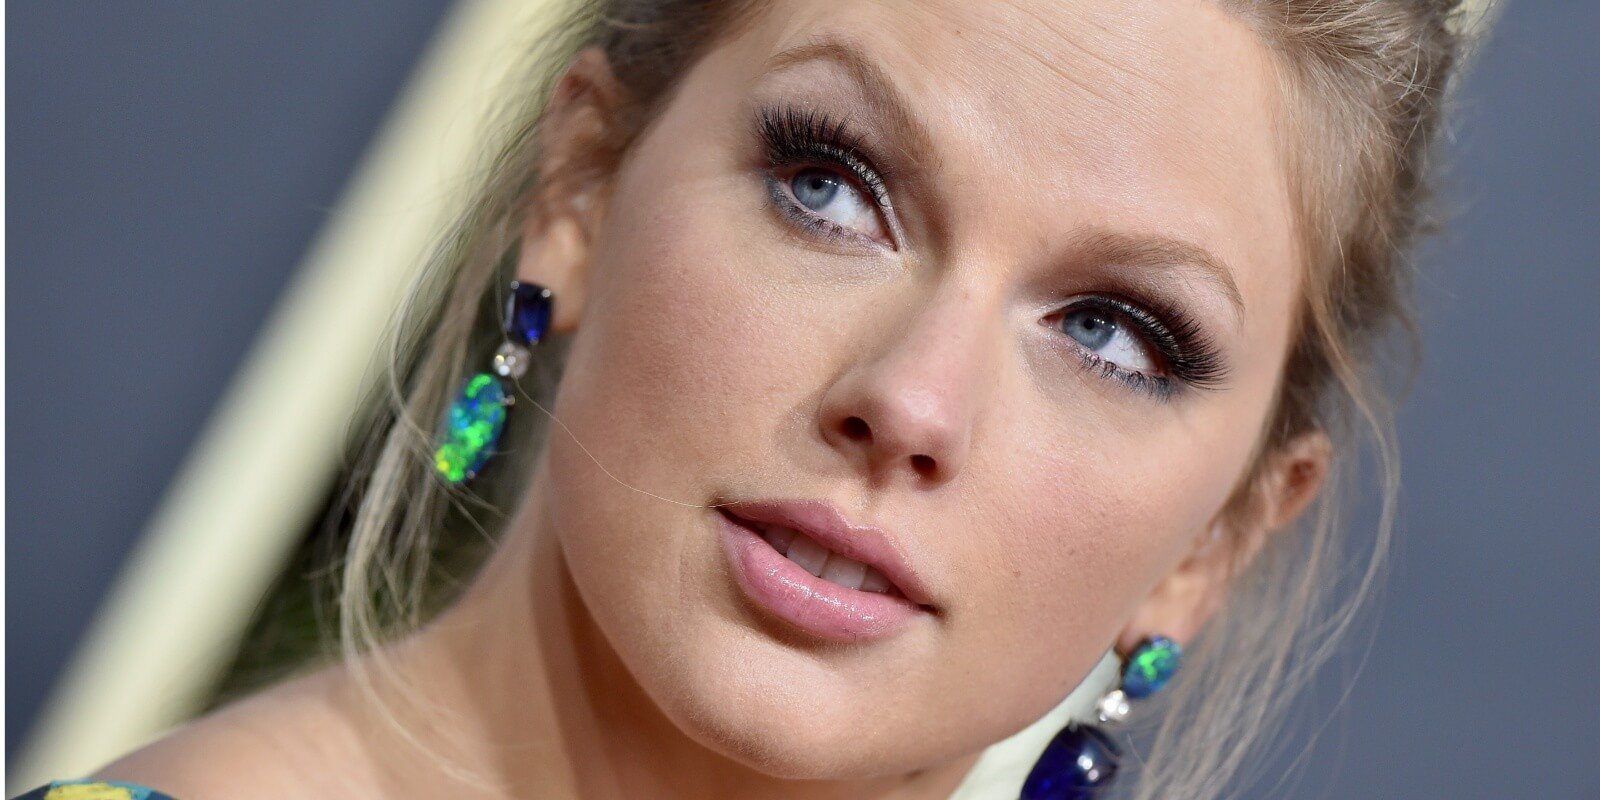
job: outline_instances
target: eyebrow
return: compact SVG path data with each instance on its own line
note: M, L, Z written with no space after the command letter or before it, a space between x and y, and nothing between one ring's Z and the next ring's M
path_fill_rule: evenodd
M765 72L770 74L813 61L830 62L841 68L858 86L867 104L885 123L896 140L905 142L913 161L921 164L937 157L930 131L911 110L911 105L880 65L859 47L846 40L823 35L783 50L769 58L765 64ZM1138 235L1092 228L1080 234L1076 242L1080 251L1095 259L1138 269L1179 269L1196 274L1222 293L1240 319L1244 317L1244 303L1230 268L1219 258L1204 248L1181 240L1159 235Z
M1242 319L1245 311L1242 296L1227 264L1205 248L1177 239L1160 235L1131 234L1095 228L1080 233L1075 241L1075 250L1094 260L1142 270L1158 269L1181 270L1194 274L1213 286L1228 300L1236 315Z
M829 62L841 68L858 87L867 105L889 129L893 141L903 142L912 161L920 165L932 159L936 153L929 130L911 110L912 105L877 61L866 55L862 49L846 40L824 36L813 38L775 54L766 61L765 68L766 73L774 73L813 61Z

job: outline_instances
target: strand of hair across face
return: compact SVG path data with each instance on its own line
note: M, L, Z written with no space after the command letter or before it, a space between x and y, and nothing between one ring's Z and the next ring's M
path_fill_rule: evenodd
M662 501L693 508L713 508L728 504L732 501L710 504L699 504L676 500L658 495L632 485L618 477L605 467L574 434L567 425L549 410L532 398L532 397L518 385L517 390L518 395L536 407L560 427L592 462L608 477L624 487Z

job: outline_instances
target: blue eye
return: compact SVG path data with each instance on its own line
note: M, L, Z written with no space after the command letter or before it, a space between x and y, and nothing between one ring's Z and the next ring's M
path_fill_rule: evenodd
M1202 333L1198 324L1180 308L1159 299L1136 301L1110 294L1079 295L1039 321L1048 328L1062 335L1062 343L1097 374L1119 381L1164 400L1172 396L1179 386L1209 388L1217 386L1228 372L1218 346Z
M1116 322L1100 309L1086 308L1064 314L1063 321L1063 330L1070 336L1091 351L1099 351L1109 343L1117 331Z
M843 181L831 173L817 169L806 169L797 173L791 181L791 188L796 198L801 204L814 211L820 211L835 197L843 185Z
M1082 304L1065 310L1059 315L1059 329L1095 357L1130 372L1152 375L1159 374L1158 361L1137 324L1128 319L1126 314L1099 304Z
M877 208L877 204L850 180L836 171L818 167L803 167L779 182L789 203L800 213L809 217L808 224L819 222L834 229L846 231L877 240L884 240L888 237Z
M794 224L818 236L842 240L865 240L897 250L889 223L890 205L887 185L868 154L872 149L845 124L824 112L791 106L761 108L755 124L768 166L763 177L773 204Z

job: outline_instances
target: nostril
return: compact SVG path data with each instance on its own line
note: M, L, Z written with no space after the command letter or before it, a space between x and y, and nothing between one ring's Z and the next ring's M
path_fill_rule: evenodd
M871 439L871 433L870 426L860 417L852 416L843 421L843 429L845 434L850 438L854 440L867 441Z
M921 475L925 477L929 477L933 475L936 469L936 464L933 458L926 455L918 454L911 457L911 463L914 469Z

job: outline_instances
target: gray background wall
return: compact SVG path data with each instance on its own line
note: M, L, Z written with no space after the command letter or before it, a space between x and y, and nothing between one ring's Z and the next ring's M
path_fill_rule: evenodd
M1306 766L1290 796L1309 798L1600 798L1600 354L1600 83L1600 4L1586 0L1511 1L1466 85L1448 187L1459 210L1449 234L1428 248L1419 293L1428 356L1416 390L1400 418L1404 464L1401 537L1374 639L1366 663L1339 715L1305 756ZM1304 729L1315 727L1339 701L1343 677L1336 668L1297 711ZM1359 666L1365 642L1352 641L1344 672Z
M10 4L8 11L7 360L7 749L13 753L145 519L289 276L448 3L278 1L272 3ZM1400 545L1375 632L1359 637L1294 712L1300 730L1322 729L1314 745L1283 747L1252 797L1465 798L1600 798L1600 358L1600 50L1600 6L1587 0L1528 0L1510 5L1466 87L1450 185L1459 209L1452 232L1429 248L1420 294L1429 353L1422 378L1401 420L1405 462Z

